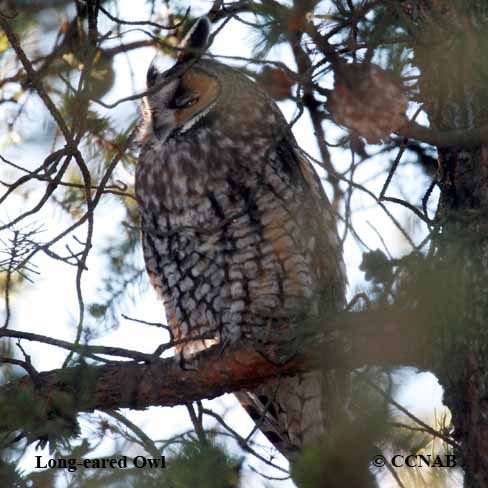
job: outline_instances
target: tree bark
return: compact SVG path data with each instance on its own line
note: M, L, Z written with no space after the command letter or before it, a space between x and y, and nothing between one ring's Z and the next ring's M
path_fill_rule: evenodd
M438 215L439 229L431 252L433 268L449 278L438 286L444 290L437 298L439 309L433 336L437 338L435 372L445 390L444 402L450 408L455 429L454 436L460 446L458 457L465 471L465 486L471 488L485 488L488 484L488 280L488 143L438 148L440 173L439 178L442 193ZM483 126L488 121L486 87L483 74L488 70L487 55L484 48L488 23L488 6L485 0L475 0L459 3L460 7L446 0L418 0L411 14L415 30L415 61L421 72L421 92L432 127L441 131L468 130Z
M255 347L228 347L224 350L218 345L198 354L189 362L180 363L173 358L163 359L157 357L145 362L122 361L100 365L84 363L78 366L38 373L31 366L29 374L0 387L0 405L5 405L5 411L0 412L0 429L25 429L16 398L23 398L22 404L42 406L36 409L42 417L31 424L40 425L60 412L66 417L74 418L77 413L120 408L142 409L152 406L171 406L180 405L207 398L213 398L228 392L250 389L280 375L290 375L316 368L332 369L338 367L352 369L368 364L390 367L405 365L416 365L420 368L428 368L429 343L421 327L412 327L419 319L416 313L388 309L381 311L349 312L340 315L330 328L332 332L320 344L316 341L307 351L306 357L297 357L283 364L277 364L270 361L276 351L269 347L258 352ZM0 337L21 338L25 340L39 340L37 335L4 329L0 333ZM102 350L96 350L97 354L103 354Z

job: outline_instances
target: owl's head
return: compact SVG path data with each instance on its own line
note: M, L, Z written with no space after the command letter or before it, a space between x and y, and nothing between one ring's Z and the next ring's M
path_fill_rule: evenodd
M147 73L147 86L149 94L144 98L143 109L145 124L144 132L153 134L159 141L164 142L174 134L182 135L197 125L202 126L213 120L225 121L226 128L230 130L233 114L241 115L245 112L250 112L245 119L251 124L250 117L263 122L259 108L262 108L265 114L270 112L263 94L252 81L229 66L201 56L207 45L210 29L209 19L204 17L197 20L180 46L180 51L176 63L170 69L164 70L160 68L160 58L156 57L152 62Z
M199 58L207 43L210 30L210 24L207 18L203 17L196 21L180 46L180 51L175 65L164 71L159 68L160 59L157 55L153 60L147 72L147 87L149 94L145 97L143 106L145 118L149 117L154 135L159 139L164 141L173 131L184 133L210 112L216 103L220 92L220 84L217 76L202 67Z

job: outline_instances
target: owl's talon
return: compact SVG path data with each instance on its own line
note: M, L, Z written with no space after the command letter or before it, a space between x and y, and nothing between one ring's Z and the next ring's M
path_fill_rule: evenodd
M219 349L218 357L220 358L224 354L226 346L230 345L231 341L229 338L225 338L223 341L219 341L220 346Z
M198 362L193 354L188 357L185 357L184 351L179 351L177 352L176 352L174 357L180 368L184 371L194 371L199 368L198 367Z

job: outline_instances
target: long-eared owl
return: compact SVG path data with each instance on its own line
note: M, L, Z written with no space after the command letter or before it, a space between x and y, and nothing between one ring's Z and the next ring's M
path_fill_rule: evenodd
M143 102L144 124L141 151L136 171L136 193L141 215L143 253L150 281L163 301L167 317L175 339L195 338L178 347L183 357L213 344L228 345L240 342L260 345L273 341L291 342L303 332L304 324L314 320L321 324L343 304L346 281L334 215L317 175L298 147L289 126L273 100L252 81L235 69L197 54L207 43L210 22L205 18L197 21L187 37L176 64L162 73L154 60L147 73L148 94ZM238 392L237 397L271 442L288 457L321 431L326 419L327 400L323 393L323 377L319 371L278 379L251 392Z

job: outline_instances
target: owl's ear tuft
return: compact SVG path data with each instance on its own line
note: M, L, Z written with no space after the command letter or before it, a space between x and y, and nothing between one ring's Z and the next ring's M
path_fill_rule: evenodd
M178 62L185 62L200 54L205 48L207 44L210 32L210 20L206 17L200 17L194 24L183 40L180 45L181 50L178 56Z

